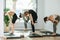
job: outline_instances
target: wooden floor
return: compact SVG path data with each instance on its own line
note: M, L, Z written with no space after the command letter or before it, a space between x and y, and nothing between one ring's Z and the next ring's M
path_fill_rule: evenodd
M43 37L33 38L25 37L27 38L15 39L6 39L9 40L60 40L60 37Z

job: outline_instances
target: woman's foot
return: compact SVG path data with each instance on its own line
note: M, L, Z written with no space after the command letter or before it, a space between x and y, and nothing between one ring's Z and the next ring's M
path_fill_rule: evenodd
M27 28L25 28L24 31L27 31Z
M35 34L35 32L30 32L31 34Z
M13 35L15 33L11 32L10 35Z
M51 34L54 35L56 35L56 33Z

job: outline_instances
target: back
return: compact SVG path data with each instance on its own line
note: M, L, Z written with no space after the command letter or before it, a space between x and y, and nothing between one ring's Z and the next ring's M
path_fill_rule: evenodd
M37 17L37 13L33 10L29 10L29 13L32 15L33 19L33 20L37 21L38 15Z

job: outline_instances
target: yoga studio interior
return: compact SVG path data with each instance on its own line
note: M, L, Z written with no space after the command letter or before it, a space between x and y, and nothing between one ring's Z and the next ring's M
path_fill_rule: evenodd
M5 0L0 3L4 2L3 3L4 5L3 6L3 12L1 13L5 13L3 15L4 21L3 19L4 27L3 25L4 29L4 33L3 31L4 35L5 38L6 36L6 40L60 40L60 0ZM1 4L0 6L2 6Z

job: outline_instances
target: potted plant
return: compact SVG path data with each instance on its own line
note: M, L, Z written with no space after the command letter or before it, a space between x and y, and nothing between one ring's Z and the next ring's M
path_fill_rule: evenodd
M9 8L5 8L4 11L4 16L7 12L7 11L11 10Z
M9 32L9 26L8 28L9 24L9 19L8 15L5 15L4 18L5 28L5 32Z
M4 28L4 32L9 32L9 19L8 15L6 15L4 14L4 21L5 27ZM5 13L10 10L7 8L6 9L5 7L4 12Z

